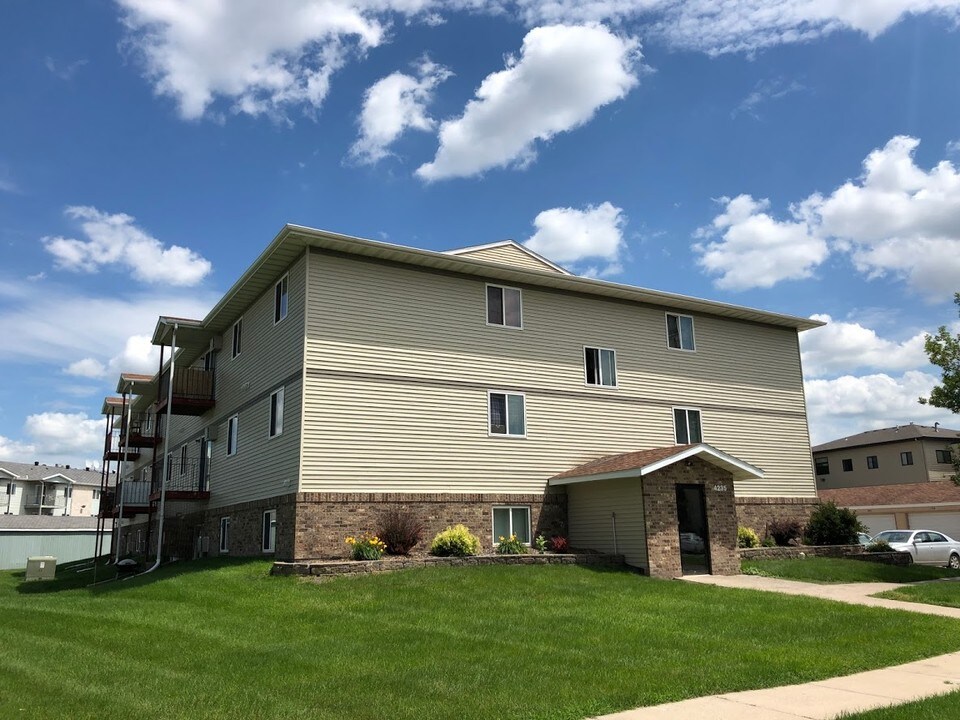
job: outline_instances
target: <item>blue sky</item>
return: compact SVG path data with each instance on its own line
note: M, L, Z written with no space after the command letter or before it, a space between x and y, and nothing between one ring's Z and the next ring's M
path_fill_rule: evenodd
M830 326L805 334L802 345L813 442L904 422L959 424L951 415L916 403L939 378L922 353L922 333L958 321L952 298L960 283L960 0L867 0L847 5L821 0L641 0L285 0L281 1L83 0L69 2L5 2L0 11L0 329L0 458L80 463L97 458L103 440L98 409L121 369L151 371L156 365L146 340L159 313L202 317L286 222L436 250L515 238L581 274L831 321Z

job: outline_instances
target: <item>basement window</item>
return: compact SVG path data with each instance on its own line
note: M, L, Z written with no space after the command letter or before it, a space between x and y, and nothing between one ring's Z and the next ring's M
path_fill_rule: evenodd
M492 509L493 521L493 539L494 545L498 545L501 537L507 538L514 534L520 542L529 545L531 536L530 527L530 508L526 506L499 506Z

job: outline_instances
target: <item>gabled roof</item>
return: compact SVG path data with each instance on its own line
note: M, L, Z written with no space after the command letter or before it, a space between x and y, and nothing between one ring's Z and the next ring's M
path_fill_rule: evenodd
M911 423L893 427L867 431L821 444L812 448L813 453L823 452L832 450L868 446L872 445L925 438L942 440L949 443L955 443L960 442L960 431L946 428L917 425Z
M56 478L61 478L68 482L88 486L99 486L101 482L101 475L99 471L92 471L81 468L68 468L63 466L40 464L0 461L0 468L15 475L12 479L27 481L35 481L56 482Z
M926 482L829 489L821 489L817 492L821 500L832 501L841 507L854 508L900 507L953 504L960 505L960 487L951 481L932 481Z
M523 245L509 238L508 240L446 251L446 254L464 256L471 256L477 259L486 260L490 262L512 265L519 263L504 260L504 250L508 254L514 254L520 262L520 266L528 266L532 265L538 269L549 270L566 275L572 275L569 271Z
M593 481L643 476L664 468L677 462L696 457L730 472L735 480L751 478L761 478L765 475L760 469L723 452L705 443L680 445L612 455L589 462L555 476L548 481L551 486Z

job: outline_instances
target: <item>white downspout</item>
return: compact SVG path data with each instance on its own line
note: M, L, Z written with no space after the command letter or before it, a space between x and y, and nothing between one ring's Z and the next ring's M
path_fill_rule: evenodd
M173 388L175 376L176 334L178 325L174 322L172 331L171 346L171 352L167 393L167 405L166 412L167 420L164 435L164 446L163 467L161 483L161 493L159 511L159 523L157 540L158 546L155 564L142 574L146 574L155 570L161 564L165 505L166 481L168 473L169 453L169 446L171 430L172 406Z

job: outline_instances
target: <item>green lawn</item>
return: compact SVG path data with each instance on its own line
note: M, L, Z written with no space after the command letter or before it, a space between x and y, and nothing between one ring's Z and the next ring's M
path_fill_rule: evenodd
M841 715L842 720L957 720L960 716L960 691L955 691L923 700L851 715ZM945 686L946 691L950 686Z
M939 583L930 583L897 589L877 594L876 597L913 602L960 608L960 582L943 582Z
M906 583L950 577L960 577L960 571L936 567L912 565L901 567L866 561L845 559L811 557L802 559L770 560L745 560L741 563L742 571L747 574L819 583L843 583L876 582Z
M351 718L572 719L709 694L803 682L906 662L960 649L960 623L951 619L764 593L645 578L631 573L566 566L438 567L315 583L267 576L267 561L180 563L143 578L91 589L19 581L20 573L0 572L0 718L68 717Z

